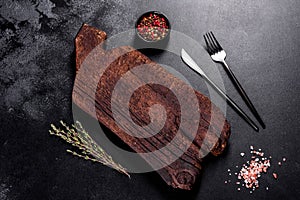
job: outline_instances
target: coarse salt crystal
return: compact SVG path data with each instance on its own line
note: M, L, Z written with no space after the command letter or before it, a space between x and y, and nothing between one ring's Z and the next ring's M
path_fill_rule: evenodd
M273 176L276 180L278 177L277 173L273 173Z
M269 168L271 165L271 160L272 156L267 156L263 151L262 153L262 149L254 150L254 148L251 144L250 149L251 155L250 153L251 159L249 160L245 160L245 163L241 164L241 166L239 170L239 172L234 172L234 170L232 170L228 169L228 174L234 173L238 180L234 183L238 186L237 190L240 191L242 187L246 187L244 188L250 189L250 193L251 193L259 188L259 180L263 173L266 173ZM278 161L278 165L281 166L286 160L285 156L284 158L283 156L281 161ZM272 174L275 179L279 179L277 173L273 172ZM240 156L243 157L249 152L240 152ZM265 187L266 190L269 190L269 187ZM231 181L229 180L224 183L228 183ZM239 168L237 164L235 168Z

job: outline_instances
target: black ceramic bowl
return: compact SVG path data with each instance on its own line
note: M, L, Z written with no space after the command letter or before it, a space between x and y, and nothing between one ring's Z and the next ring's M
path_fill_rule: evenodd
M168 36L169 38L171 28L170 23L166 15L158 11L150 11L141 15L137 20L135 26L136 33L139 39L140 39L145 42L150 44L159 43L167 40ZM155 21L163 25L156 25L152 26L155 27L154 34L152 34L153 30L154 29L147 29L151 31L146 31L142 32L140 27L145 27L145 23L144 25L145 19L146 19L150 20L151 15L153 19L155 15L156 16L156 20L152 20ZM156 36L153 40L153 35ZM147 27L151 28L149 27L151 26L146 26Z

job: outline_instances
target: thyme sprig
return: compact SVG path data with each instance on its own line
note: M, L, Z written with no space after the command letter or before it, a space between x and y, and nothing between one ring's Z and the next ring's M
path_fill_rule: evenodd
M95 162L101 163L114 169L130 177L130 176L126 169L119 164L113 161L112 157L105 152L90 136L89 134L83 127L79 121L77 121L70 127L61 120L60 123L64 129L58 128L54 124L50 124L52 129L48 131L52 135L58 136L73 146L77 147L81 152L80 154L76 152L68 149L67 152L75 156L88 160Z

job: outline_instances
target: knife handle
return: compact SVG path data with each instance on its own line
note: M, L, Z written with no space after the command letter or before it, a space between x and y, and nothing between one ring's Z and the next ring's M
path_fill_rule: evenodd
M235 86L241 95L245 102L252 112L255 117L256 117L258 121L265 130L265 126L266 127L262 119L258 113L256 109L252 103L250 99L234 74L230 68L225 61L222 62L229 75L233 82Z
M204 74L202 74L202 77L218 92L222 97L226 99L226 100L236 112L238 112L241 117L256 131L257 131L258 133L259 129L255 123L251 119L234 101L226 94L216 85Z

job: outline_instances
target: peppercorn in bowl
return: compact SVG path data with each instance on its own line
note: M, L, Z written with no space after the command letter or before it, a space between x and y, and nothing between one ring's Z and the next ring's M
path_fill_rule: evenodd
M156 43L164 40L169 36L170 32L170 25L169 21L166 16L162 13L157 11L150 11L141 15L136 22L135 29L136 27L136 32L139 38L146 42L151 43Z

